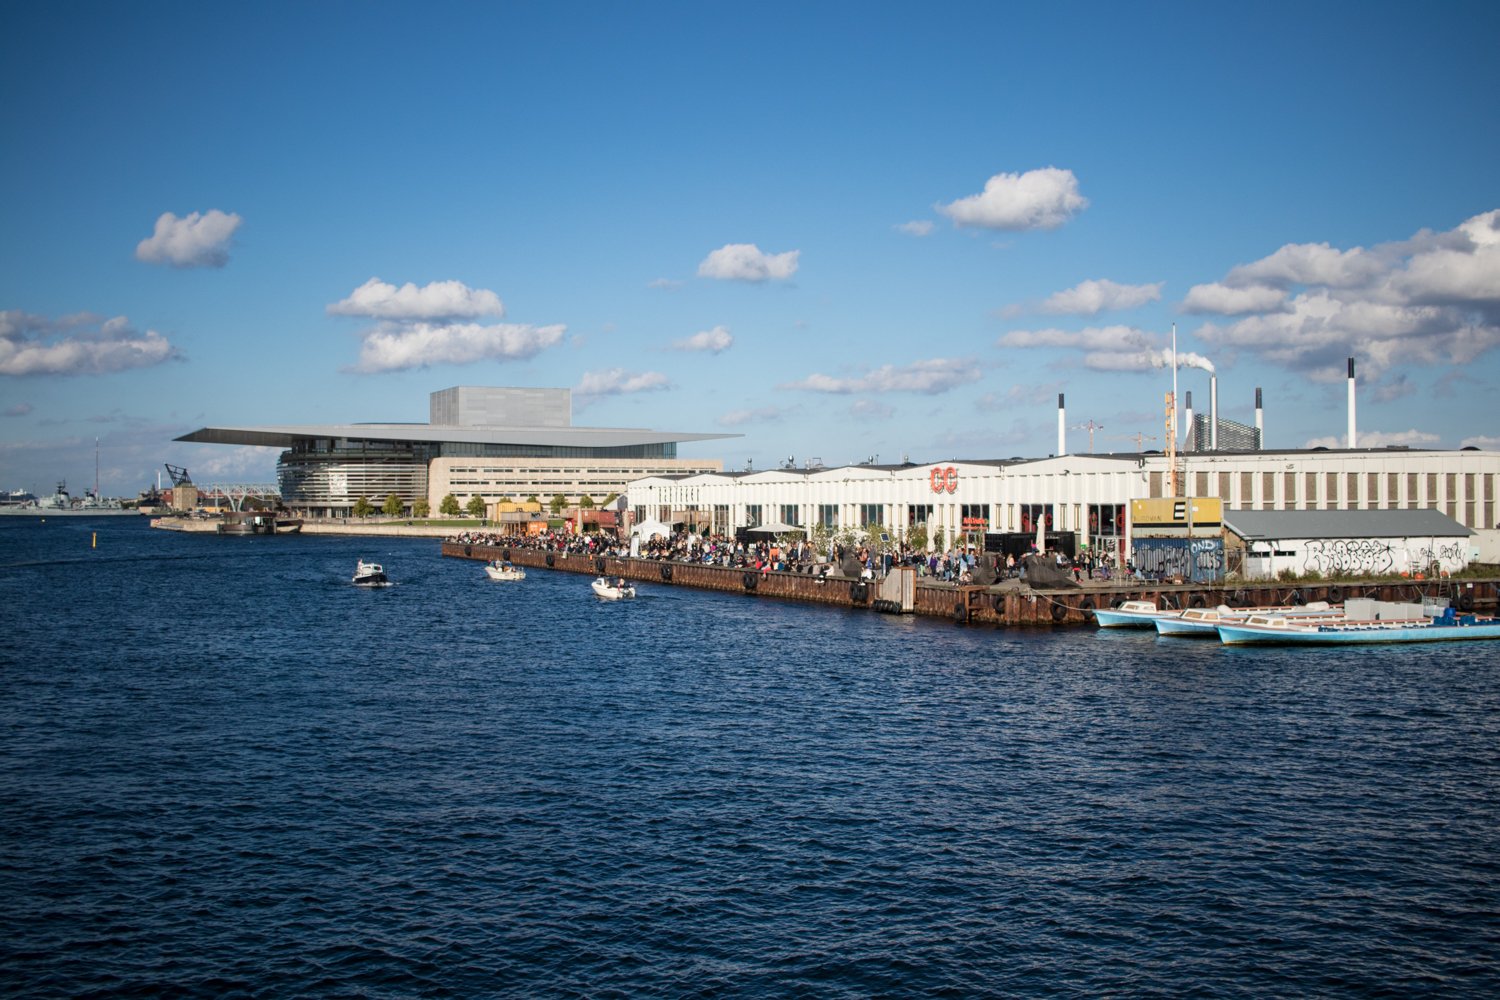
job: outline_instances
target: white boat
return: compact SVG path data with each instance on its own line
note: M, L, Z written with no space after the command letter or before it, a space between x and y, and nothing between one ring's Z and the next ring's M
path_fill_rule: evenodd
M485 571L489 579L495 581L516 581L525 579L525 570L508 561L500 560L493 560L485 565Z
M356 586L373 587L383 587L391 585L382 565L377 563L368 563L359 558L352 581Z
M1223 605L1212 608L1189 608L1174 616L1162 616L1155 619L1154 624L1158 633L1165 636L1218 639L1218 625L1240 623L1257 614L1279 614L1291 619L1315 619L1337 621L1342 619L1343 610L1320 600L1300 606L1242 609L1236 609Z
M1182 612L1175 610L1164 611L1158 608L1154 602L1143 600L1129 600L1123 602L1116 607L1095 609L1094 615L1099 628L1128 628L1151 629L1159 618L1179 616Z
M594 593L599 597L606 600L618 600L624 598L632 598L636 596L635 586L621 578L610 580L604 577L599 577L593 581L591 586Z
M1218 628L1221 642L1227 645L1350 645L1357 644L1500 639L1500 618L1455 613L1450 607L1440 615L1418 619L1393 619L1347 620L1334 623L1292 618L1282 615L1253 615L1241 623L1221 624Z

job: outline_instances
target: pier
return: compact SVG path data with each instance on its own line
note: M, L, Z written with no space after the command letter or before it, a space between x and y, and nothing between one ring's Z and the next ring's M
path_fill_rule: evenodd
M1037 590L1013 580L990 586L944 583L917 577L914 569L899 568L886 578L873 580L652 559L576 555L539 549L444 541L440 552L445 557L485 561L503 558L525 568L549 569L595 576L618 576L635 582L737 593L749 598L791 600L894 614L908 613L949 619L957 623L996 627L1093 625L1093 610L1129 600L1148 600L1166 608L1211 607L1265 607L1321 601L1340 603L1354 596L1391 601L1415 601L1424 597L1447 598L1455 608L1494 614L1500 589L1500 578L1351 582L1227 582L1217 585L1163 583L1082 581L1078 588Z

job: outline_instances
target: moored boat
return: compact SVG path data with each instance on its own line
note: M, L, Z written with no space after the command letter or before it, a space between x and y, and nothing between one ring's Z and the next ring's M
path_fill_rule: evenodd
M1153 601L1137 600L1130 600L1120 603L1117 607L1096 609L1093 613L1099 628L1126 628L1151 629L1158 618L1179 616L1182 612L1176 610L1162 611Z
M368 587L382 587L389 586L389 581L382 565L377 563L368 563L359 558L352 581L354 585Z
M1217 629L1222 643L1229 645L1338 645L1500 639L1500 618L1455 613L1452 608L1444 608L1441 614L1426 618L1396 618L1346 619L1335 622L1290 618L1282 614L1252 615L1243 622L1222 624Z
M632 598L636 596L635 586L621 578L610 580L604 577L598 577L591 585L593 592L599 597L606 600L618 600L624 598Z
M1218 625L1226 623L1231 624L1241 622L1256 614L1280 614L1290 619L1340 620L1344 611L1320 600L1299 606L1253 609L1234 609L1222 604L1214 608L1189 608L1174 616L1160 616L1153 621L1158 633L1166 636L1215 639L1219 638Z
M18 516L137 516L139 512L133 508L125 508L119 501L100 497L96 491L87 491L83 498L75 499L68 493L65 482L59 482L53 495L23 501L0 504L0 514ZM9 494L14 498L20 494Z

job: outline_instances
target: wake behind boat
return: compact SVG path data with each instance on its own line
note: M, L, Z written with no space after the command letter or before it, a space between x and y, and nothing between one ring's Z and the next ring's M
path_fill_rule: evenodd
M598 577L591 585L593 592L602 599L609 600L619 600L623 598L635 598L636 590L633 584L629 583L622 578L617 578L610 580L604 577Z
M352 583L357 586L368 587L384 587L391 585L381 564L375 563L368 563L359 558L355 573L352 579Z

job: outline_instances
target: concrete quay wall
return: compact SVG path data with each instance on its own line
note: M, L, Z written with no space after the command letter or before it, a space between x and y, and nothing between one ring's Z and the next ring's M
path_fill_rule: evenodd
M1218 588L1181 584L1091 584L1078 589L1033 590L1013 582L991 587L921 581L917 584L913 613L971 624L985 624L998 627L1030 625L1093 625L1093 609L1135 599L1151 600L1163 607L1197 607L1206 606L1265 607L1322 600L1338 603L1351 596L1396 601L1419 600L1423 597L1447 597L1455 606L1495 613L1499 581L1491 579L1359 584L1232 584ZM712 565L607 556L590 557L530 549L443 542L442 556L483 561L505 558L524 568L543 568L589 575L620 576L636 582L738 593L749 597L794 600L835 606L877 610L877 586L845 577L821 578L793 572L764 572Z

